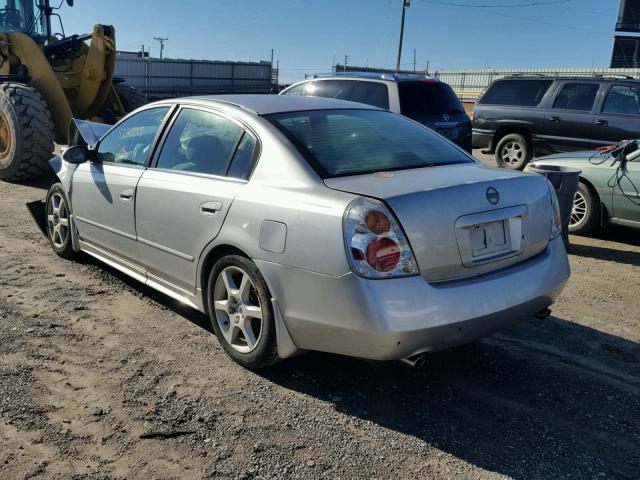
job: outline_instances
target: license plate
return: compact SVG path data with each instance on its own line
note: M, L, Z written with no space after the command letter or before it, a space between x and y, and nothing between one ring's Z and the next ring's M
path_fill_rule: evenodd
M505 231L505 222L503 220L480 224L473 225L470 230L472 257L476 258L480 257L484 257L497 254L510 249L509 238Z

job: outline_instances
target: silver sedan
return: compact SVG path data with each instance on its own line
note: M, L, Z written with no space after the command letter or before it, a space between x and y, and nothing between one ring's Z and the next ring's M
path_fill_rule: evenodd
M264 367L308 349L380 360L409 359L416 363L424 353L467 343L535 315L545 315L570 276L555 194L544 176L487 168L436 133L404 117L361 104L316 97L244 95L170 99L138 109L111 128L77 120L73 125L74 144L50 162L59 180L49 190L46 201L48 232L53 251L65 258L82 251L144 283L208 315L221 345L234 360L250 369Z

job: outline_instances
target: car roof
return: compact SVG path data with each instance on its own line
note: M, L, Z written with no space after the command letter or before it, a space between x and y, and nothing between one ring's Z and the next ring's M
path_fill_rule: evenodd
M259 115L266 115L280 113L299 111L341 109L380 110L379 108L369 105L343 100L321 97L286 95L258 94L238 94L234 95L216 95L189 97L174 99L174 103L195 102L208 104L223 103L235 106Z
M581 76L579 75L574 76L566 75L561 76L545 75L525 74L523 75L510 75L497 80L495 81L504 80L558 80L562 81L567 80L598 81L623 82L627 82L636 83L640 82L640 79L624 75Z
M319 74L313 75L310 79L361 79L370 79L383 80L397 82L428 80L439 81L437 78L418 73L412 74L404 74L389 72L383 72L370 71L366 72L338 72L331 74Z

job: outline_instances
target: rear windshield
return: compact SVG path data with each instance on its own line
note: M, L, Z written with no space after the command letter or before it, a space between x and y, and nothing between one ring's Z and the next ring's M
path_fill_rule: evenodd
M389 101L388 88L385 83L359 80L315 80L297 85L288 89L283 92L284 95L296 95L315 96L339 99L357 102L371 105L385 109L389 109Z
M290 139L319 175L323 178L459 163L473 163L473 159L430 130L396 114L378 110L318 110L269 115L265 117L278 128Z
M477 104L502 105L533 107L539 104L552 83L552 80L501 80L492 84Z
M464 113L464 109L460 101L449 85L441 82L430 80L419 81L399 82L398 87L402 114L407 116L420 115Z

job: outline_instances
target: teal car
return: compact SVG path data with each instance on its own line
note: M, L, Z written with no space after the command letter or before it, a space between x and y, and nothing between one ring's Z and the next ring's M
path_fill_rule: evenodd
M584 235L599 227L614 224L640 229L640 148L623 156L614 157L611 153L597 151L569 152L537 158L530 164L531 168L545 165L576 168L581 170L579 186L574 198L569 225L569 232L576 235Z

